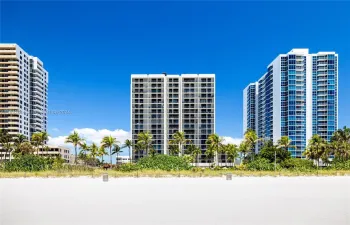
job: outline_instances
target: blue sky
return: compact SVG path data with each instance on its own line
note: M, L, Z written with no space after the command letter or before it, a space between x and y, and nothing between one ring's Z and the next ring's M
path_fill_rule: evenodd
M172 2L104 2L80 1L72 3L67 1L55 2L40 1L36 2L1 1L0 39L1 43L18 43L25 51L40 58L49 72L49 110L68 110L72 113L68 115L49 115L48 131L52 137L65 135L75 128L86 128L130 131L130 125L130 73L157 73L166 72L174 74L187 73L215 73L217 78L217 90L216 97L217 107L216 130L218 134L235 138L242 137L242 91L247 84L256 80L265 72L267 66L278 54L287 52L293 48L310 48L310 52L325 51L336 51L339 55L339 126L350 125L350 102L346 99L350 94L350 89L346 87L350 82L349 74L350 70L350 2L326 3L328 2L294 3L268 2Z

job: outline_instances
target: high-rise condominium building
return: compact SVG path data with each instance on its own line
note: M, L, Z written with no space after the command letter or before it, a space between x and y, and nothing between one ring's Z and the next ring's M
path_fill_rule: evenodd
M255 130L260 138L272 140L275 142L283 136L288 136L296 148L290 148L293 157L302 157L302 153L305 149L308 141L314 134L318 134L323 138L329 141L333 133L338 128L338 55L334 52L319 52L315 54L310 54L308 49L294 49L286 54L281 54L267 67L267 71L257 82L249 84L243 91L243 129L244 133L248 128ZM256 153L261 147L261 143L256 146Z
M153 139L153 147L156 152L160 154L169 154L169 142L172 138L173 134L178 131L183 131L187 140L201 148L204 154L206 147L206 141L209 134L215 133L215 74L186 74L178 75L156 74L136 74L131 76L131 119L132 141L135 143L140 132L151 132ZM144 152L135 152L132 159L137 159L143 156ZM200 158L200 162L207 162L203 154Z
M42 61L36 57L32 56L27 53L20 47L16 44L0 44L0 129L6 129L11 135L22 134L29 139L32 133L42 131L46 131L47 123L47 99L48 77L48 72L44 69Z

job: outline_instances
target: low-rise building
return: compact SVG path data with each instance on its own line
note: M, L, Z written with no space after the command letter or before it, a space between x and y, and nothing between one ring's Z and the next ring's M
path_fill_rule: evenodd
M39 150L38 155L43 156L51 156L55 157L56 156L60 156L64 159L66 163L70 163L74 162L74 156L73 159L70 153L70 150L67 148L59 146L44 146L44 148L39 148ZM35 150L34 154L37 154Z
M116 164L120 164L129 163L130 161L130 157L128 156L117 156L116 159Z

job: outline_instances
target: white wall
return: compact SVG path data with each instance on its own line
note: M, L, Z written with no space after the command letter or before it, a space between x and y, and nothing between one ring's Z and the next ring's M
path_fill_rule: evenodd
M279 56L272 62L273 68L273 141L276 142L281 138L281 56Z

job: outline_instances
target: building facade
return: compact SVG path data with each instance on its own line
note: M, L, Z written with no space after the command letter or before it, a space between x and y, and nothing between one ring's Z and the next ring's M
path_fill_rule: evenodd
M24 51L21 47L16 44L0 44L0 114L0 123L2 129L7 129L10 134L24 134L28 139L35 132L46 131L47 121L47 99L48 77L48 72L44 69L42 61L36 57L30 55Z
M281 54L267 67L267 71L257 82L249 84L243 91L243 133L249 128L255 130L258 136L263 139L277 141L283 136L287 136L292 140L292 144L296 148L290 148L293 157L302 157L302 153L305 149L308 141L314 134L318 134L323 138L329 141L331 136L338 126L338 55L334 52L319 52L311 55L307 49L294 49L286 54ZM260 150L262 143L256 146L256 153Z
M6 129L11 135L24 134L29 140L33 132L46 131L47 121L47 99L48 77L48 72L44 69L43 64L37 57L34 57L25 52L21 47L16 44L0 44L0 129Z
M71 160L71 157L70 150L67 148L59 146L45 146L44 148L40 148L39 147L38 152L34 151L34 154L37 154L41 156L48 157L59 157L57 156L63 157L61 158L65 160L65 163L73 163L75 162Z
M215 133L215 74L186 74L178 75L156 74L135 74L131 76L131 120L132 140L135 145L138 133L147 131L151 133L153 138L153 147L156 152L160 154L169 154L169 143L172 139L173 134L178 131L183 131L187 139L202 149L204 154L206 147L206 141L209 134ZM143 152L133 152L133 159L137 159L143 156ZM199 158L203 162L206 160L204 155Z

